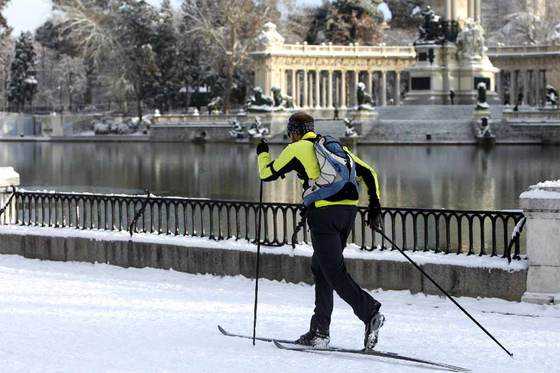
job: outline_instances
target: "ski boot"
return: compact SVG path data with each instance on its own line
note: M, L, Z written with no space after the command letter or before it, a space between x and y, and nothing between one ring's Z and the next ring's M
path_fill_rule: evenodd
M329 333L322 332L317 329L311 329L306 333L300 336L294 343L300 345L309 346L316 349L323 349L327 348L330 341Z
M378 312L370 319L370 321L366 323L365 327L364 348L366 351L370 351L374 349L377 344L378 340L379 330L383 326L385 319L384 315Z

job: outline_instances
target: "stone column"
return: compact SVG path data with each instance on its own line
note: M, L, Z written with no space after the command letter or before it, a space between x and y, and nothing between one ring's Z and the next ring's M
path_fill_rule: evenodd
M453 20L452 9L452 0L446 0L445 5L445 19L449 21L449 20Z
M535 73L535 102L537 107L540 107L542 103L541 100L542 87L541 86L541 70L536 70Z
M340 92L341 96L340 105L341 109L346 109L346 71L342 70L341 73L341 81L340 83L341 87Z
M474 19L475 17L475 7L474 0L468 0L468 17Z
M510 73L510 105L514 106L517 102L517 75L515 70L511 70Z
M352 80L350 88L351 92L350 99L349 101L351 106L353 106L357 105L357 86L359 79L359 72L357 71L351 71L351 74Z
M479 22L480 24L481 20L481 0L474 0L475 5L474 6L474 17L475 21Z
M496 78L496 89L498 96L500 104L500 105L503 104L503 95L504 89L503 84L503 80L502 76L503 72L501 71L499 71L496 75L495 80Z
M334 71L330 70L328 72L328 78L327 97L327 107L329 108L333 108L333 72Z
M319 108L320 106L321 101L320 98L320 89L321 71L319 70L315 70L315 108Z
M528 105L530 104L529 96L530 92L529 87L529 70L525 70L524 72L523 70L523 104Z
M385 70L381 71L380 91L380 105L382 106L386 106L387 97L386 92L387 88L387 74Z
M303 84L303 101L301 106L305 108L309 106L308 101L308 85L308 70L304 69L306 70L303 70L304 77Z
M293 70L292 68L291 73L291 94L294 104L294 105L298 105L297 95L296 84L296 70Z
M521 194L520 199L521 206L527 219L526 225L527 235L527 253L529 264L527 279L527 289L523 296L521 301L540 304L560 304L560 245L558 245L558 237L560 233L560 182L534 185L529 191Z
M371 86L372 88L371 80L372 82L371 72L368 70L366 73L366 83L365 81L366 87L366 92L371 95L371 90L372 92Z
M399 71L395 71L395 87L394 92L395 90L394 96L394 100L396 106L400 105L401 101L400 93L401 79L401 72Z

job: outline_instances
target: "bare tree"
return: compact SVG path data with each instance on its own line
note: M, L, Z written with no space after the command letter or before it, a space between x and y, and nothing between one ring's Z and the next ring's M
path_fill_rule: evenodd
M254 45L255 39L264 24L277 13L276 1L252 0L218 0L214 1L196 0L184 0L182 7L185 22L188 26L187 32L194 34L205 40L210 63L215 70L224 76L225 80L224 89L224 111L228 113L231 103L231 96L235 77L242 66L247 60L250 52Z

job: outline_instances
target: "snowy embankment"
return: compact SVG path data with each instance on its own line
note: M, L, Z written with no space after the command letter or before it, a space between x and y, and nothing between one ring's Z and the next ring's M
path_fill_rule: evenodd
M221 324L235 332L251 333L254 281L239 277L220 278L207 275L193 275L154 269L126 269L99 264L45 262L13 256L0 256L0 328L1 332L0 357L3 372L320 372L421 372L430 370L410 364L385 361L377 358L313 354L282 351L265 342L253 347L250 341L221 336L215 326ZM462 304L517 356L511 359L445 298L404 292L380 291L371 293L382 302L387 321L382 330L379 349L396 352L467 367L476 372L555 372L560 365L560 306L541 306L488 299L459 298ZM306 331L313 306L313 287L305 285L296 285L262 280L260 284L258 334L293 338ZM357 348L362 342L363 325L353 315L350 309L337 298L331 329L332 344Z

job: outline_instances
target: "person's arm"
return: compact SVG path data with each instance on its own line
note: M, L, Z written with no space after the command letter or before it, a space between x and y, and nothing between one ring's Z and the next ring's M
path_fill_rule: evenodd
M356 172L358 177L363 181L367 188L370 203L375 200L379 201L380 197L379 187L377 174L373 168L358 157L354 154L346 147L344 147L345 151L351 156L354 161L356 165Z
M268 151L268 147L263 151L258 154L259 177L264 181L272 181L284 176L287 173L293 170L299 170L303 167L295 154L295 148L292 143L283 150L277 159L273 161Z

